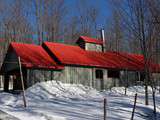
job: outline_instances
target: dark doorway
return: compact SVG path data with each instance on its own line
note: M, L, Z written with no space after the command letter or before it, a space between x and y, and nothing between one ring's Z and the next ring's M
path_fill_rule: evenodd
M95 71L96 75L96 79L99 79L100 81L100 86L101 90L104 90L104 83L103 74L103 70L99 69L98 69Z

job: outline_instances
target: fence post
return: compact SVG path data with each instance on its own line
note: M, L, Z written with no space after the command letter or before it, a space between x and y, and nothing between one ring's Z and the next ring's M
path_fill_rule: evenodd
M2 76L0 74L0 88L2 88Z
M106 114L107 116L106 111L106 107L107 101L105 97L103 103L104 101L104 120L106 120Z
M125 85L125 95L127 95L127 87Z
M155 96L155 90L153 90L153 99L154 111L155 116L156 114L156 109Z
M137 98L137 93L135 94L134 105L132 113L131 120L133 120L135 111L136 104Z
M21 61L20 57L18 57L18 60L20 72L21 82L22 86L23 96L24 107L27 107L26 102L25 94L24 83L22 70Z

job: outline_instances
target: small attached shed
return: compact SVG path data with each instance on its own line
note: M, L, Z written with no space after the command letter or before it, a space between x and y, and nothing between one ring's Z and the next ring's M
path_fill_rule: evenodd
M25 89L36 83L37 82L39 82L44 79L50 79L52 71L57 71L63 69L63 66L57 65L56 63L47 53L41 46L33 45L29 44L17 43L12 42L10 45L3 63L1 69L1 73L4 77L4 90L7 91L9 90L9 81L13 80L13 90L21 90L22 88L20 78L20 71L18 61L18 57L20 57L22 67L24 82Z

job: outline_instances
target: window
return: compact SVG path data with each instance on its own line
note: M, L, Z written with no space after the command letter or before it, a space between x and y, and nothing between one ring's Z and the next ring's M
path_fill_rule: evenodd
M120 78L120 71L116 70L108 70L108 78Z
M96 70L96 79L103 79L103 70Z

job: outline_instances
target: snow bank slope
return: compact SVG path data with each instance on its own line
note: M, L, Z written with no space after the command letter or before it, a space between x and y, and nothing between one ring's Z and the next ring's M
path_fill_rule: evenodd
M0 109L22 120L79 120L103 120L103 98L107 98L107 120L128 120L131 118L133 105L134 101L134 93L138 92L137 104L135 112L134 120L152 120L153 116L153 111L151 90L149 87L149 98L150 106L144 106L144 87L139 86L131 87L127 89L127 95L124 95L124 87L116 87L104 92L100 92L92 88L81 85L71 84L65 84L60 82L52 81L38 83L26 90L27 108L23 108L23 102L22 95L14 95L6 93L0 93ZM158 94L156 95L157 111L157 120L160 118L160 95Z
M144 95L145 94L145 90L144 86L131 86L133 87L129 87L126 89L127 91L127 95L132 96L136 94L134 93L138 93L138 95ZM107 91L110 93L119 95L117 94L121 95L124 95L125 94L125 87L114 87L110 90L112 91ZM148 87L148 93L151 94L152 94L152 88L150 87Z
M31 87L32 88L27 89L26 93L27 97L31 98L42 99L49 99L57 97L55 98L75 99L88 99L101 98L102 96L98 91L90 87L85 86L81 85L73 84L65 84L60 82L52 81L48 81L46 82L38 83Z

